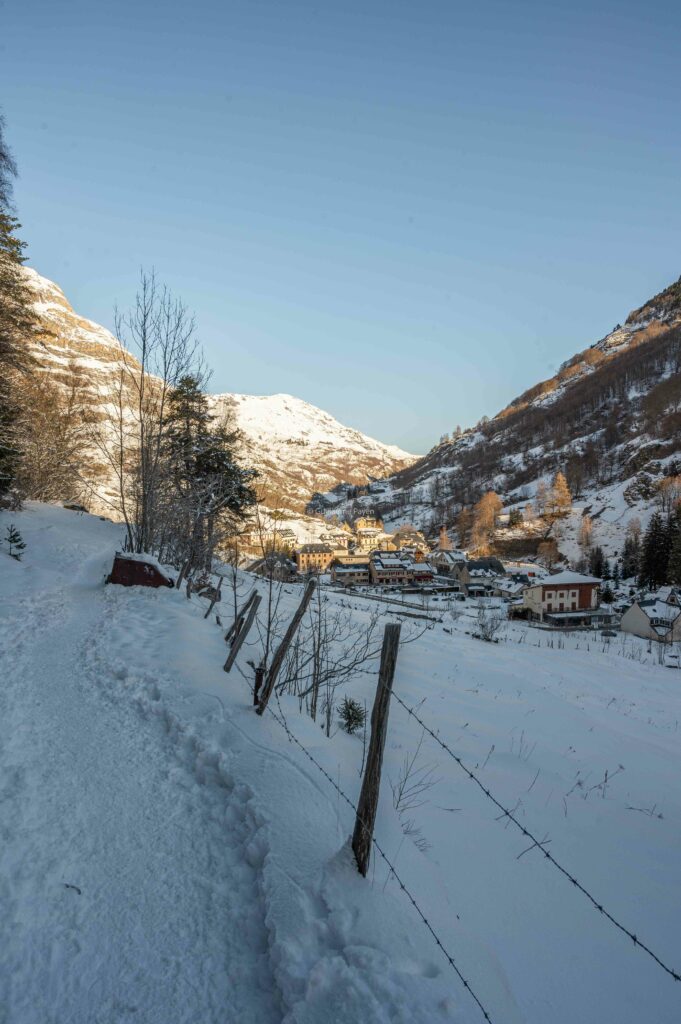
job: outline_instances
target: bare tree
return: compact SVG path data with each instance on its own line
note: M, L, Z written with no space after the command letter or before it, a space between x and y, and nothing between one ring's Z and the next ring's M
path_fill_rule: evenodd
M318 587L316 599L310 607L304 629L300 630L290 648L278 691L297 695L301 709L304 707L315 722L319 713L323 714L326 736L330 735L337 687L365 668L366 664L380 655L382 638L380 634L380 610L375 610L364 623L358 621L348 609L335 605L330 608L328 596Z
M89 488L85 479L89 474L90 455L89 446L90 397L87 386L75 367L70 366L71 380L69 387L63 388L53 384L46 375L33 374L20 377L17 382L18 412L15 424L15 432L21 452L17 473L17 485L22 495L35 500L53 501L65 498L83 500Z
M477 614L476 621L478 634L480 638L488 642L495 640L503 625L504 621L504 617L502 612L498 607L494 606L488 605L480 601L477 606Z
M155 274L142 271L134 307L126 313L115 311L115 329L119 342L119 368L112 395L103 419L92 431L92 441L115 476L119 509L125 521L129 549L138 552L154 549L158 539L159 517L163 484L163 440L168 410L169 395L183 377L191 375L205 384L207 377L195 332L195 322L185 306L164 287L157 283Z

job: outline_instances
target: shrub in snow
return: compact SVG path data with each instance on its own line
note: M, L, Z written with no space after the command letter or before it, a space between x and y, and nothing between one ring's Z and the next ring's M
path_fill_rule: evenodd
M339 716L344 730L351 735L355 734L358 730L364 726L366 715L365 708L357 701L351 698L346 695L341 703L338 707Z
M26 547L26 545L20 533L12 523L7 527L5 540L8 545L10 556L17 560L21 560L21 554Z

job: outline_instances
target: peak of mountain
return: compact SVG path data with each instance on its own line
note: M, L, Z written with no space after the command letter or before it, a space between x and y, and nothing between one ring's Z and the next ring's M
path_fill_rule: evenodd
M621 544L621 528L633 514L646 519L655 497L657 482L664 476L681 470L681 278L635 310L611 332L565 362L554 376L532 386L492 418L450 440L446 438L423 457L358 500L394 525L409 520L434 532L443 523L452 524L461 507L471 505L485 490L496 490L508 505L519 504L532 496L540 480L548 480L559 469L565 472L574 495L603 522L614 526L603 543Z
M259 471L265 502L274 507L283 506L303 511L315 493L328 491L342 482L354 485L364 485L372 478L386 476L411 464L417 458L394 446L385 444L342 424L328 413L303 400L287 394L260 396L227 393L213 396L212 400L216 414L231 417L243 435L245 461Z
M259 471L258 490L265 504L302 512L316 492L326 491L343 482L355 485L366 484L371 478L389 475L411 464L417 458L395 446L385 444L341 423L328 413L295 396L284 394L261 396L227 393L209 396L215 415L229 417L243 436L243 462ZM91 404L102 408L112 394L121 362L121 349L118 339L107 329L77 314L58 285L29 268L24 268L27 285L35 295L35 307L39 323L32 349L35 364L59 384L69 388L76 377L86 377ZM99 465L95 493L114 495L104 467Z

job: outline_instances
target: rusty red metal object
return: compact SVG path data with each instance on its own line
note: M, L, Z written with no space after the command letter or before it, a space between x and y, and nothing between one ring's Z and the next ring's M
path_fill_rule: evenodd
M174 580L163 573L153 559L147 561L140 555L130 556L123 553L117 552L115 556L112 570L106 581L108 583L113 583L125 586L174 587Z

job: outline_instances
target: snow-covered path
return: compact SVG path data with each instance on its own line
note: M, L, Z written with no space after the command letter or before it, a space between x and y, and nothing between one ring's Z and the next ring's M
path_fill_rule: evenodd
M204 785L179 758L160 717L142 715L133 702L112 698L96 678L98 638L105 623L106 600L101 587L88 581L88 567L82 585L26 598L0 623L0 644L6 669L0 689L0 739L7 768L0 782L0 1020L5 1024L142 1021L146 1023L280 1022L282 1012L267 953L267 935L258 880L258 858L252 849L253 826L241 787L213 781Z

